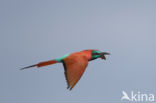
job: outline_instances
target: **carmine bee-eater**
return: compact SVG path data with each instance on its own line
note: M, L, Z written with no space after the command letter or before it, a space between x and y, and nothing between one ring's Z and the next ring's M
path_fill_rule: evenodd
M21 70L33 67L41 67L57 63L62 63L64 67L65 79L66 77L67 85L67 89L72 90L72 89L80 79L83 74L85 70L88 65L88 62L96 59L99 58L106 60L106 59L105 55L109 55L110 54L106 52L102 52L98 50L84 50L82 51L73 53L65 55L64 56L60 58L47 61L41 62L37 64L25 67L21 69Z

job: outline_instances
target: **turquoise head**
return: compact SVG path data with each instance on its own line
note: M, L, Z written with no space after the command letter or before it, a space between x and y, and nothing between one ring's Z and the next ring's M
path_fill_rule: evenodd
M105 54L106 55L110 55L110 53L106 52L102 52L98 50L93 50L91 56L91 60L93 60L99 58L106 60Z

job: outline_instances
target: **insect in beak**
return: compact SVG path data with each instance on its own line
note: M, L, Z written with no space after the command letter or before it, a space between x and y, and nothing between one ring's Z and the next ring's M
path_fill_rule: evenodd
M100 52L101 58L102 59L106 60L105 54L106 55L110 55L110 53L104 52L102 52L101 54Z

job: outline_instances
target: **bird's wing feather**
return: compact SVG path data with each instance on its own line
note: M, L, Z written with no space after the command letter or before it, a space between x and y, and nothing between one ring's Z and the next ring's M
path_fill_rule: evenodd
M69 56L63 60L63 64L65 69L65 76L67 81L68 87L66 88L71 90L76 84L80 79L83 74L85 70L88 65L88 61L84 55L78 54L74 54L76 55L71 55Z

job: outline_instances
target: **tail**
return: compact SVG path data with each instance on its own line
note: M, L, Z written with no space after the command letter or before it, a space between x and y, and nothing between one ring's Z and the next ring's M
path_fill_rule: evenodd
M20 69L20 70L27 69L33 67L41 67L53 64L58 63L56 60L51 60L49 61L41 62L37 64L25 67Z

